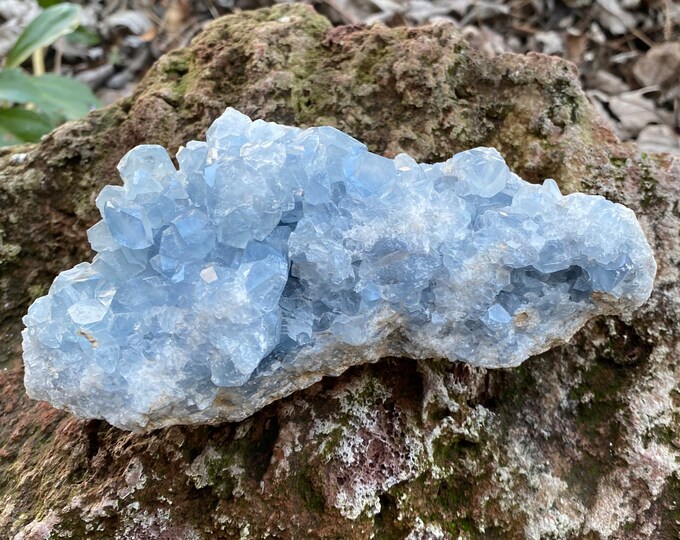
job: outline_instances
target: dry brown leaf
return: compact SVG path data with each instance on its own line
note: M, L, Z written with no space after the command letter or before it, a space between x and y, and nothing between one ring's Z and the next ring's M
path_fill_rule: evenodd
M555 31L539 31L535 33L534 38L539 47L540 51L546 54L553 55L559 55L563 53L565 49L562 36Z
M627 134L622 132L619 128L618 122L613 117L606 105L609 99L607 95L598 90L590 90L585 93L590 103L599 115L604 121L606 125L612 129L620 138L625 139Z
M662 152L680 155L680 137L673 129L666 125L649 125L642 130L639 135L637 141L638 145L644 150L648 152Z
M581 63L584 53L588 44L589 38L587 34L583 33L568 32L565 36L565 51L566 49L565 57L570 61L578 65Z
M157 31L155 27L151 27L145 33L140 36L139 36L141 41L145 42L149 42L153 40L156 36L157 35Z
M112 14L103 21L103 26L106 31L111 32L118 28L125 28L130 34L138 36L142 35L154 26L146 14L140 11L126 10L122 10Z
M503 37L496 33L488 27L467 26L462 29L462 33L472 48L477 50L483 54L490 57L505 53L510 51Z
M408 4L407 16L417 24L422 24L430 21L436 18L449 15L454 14L460 17L465 13L471 4L470 0L411 0Z
M644 127L650 124L662 122L654 102L638 92L626 92L611 97L608 102L610 109L616 116L624 129L634 135L638 134Z
M630 29L634 28L636 24L635 17L630 13L622 8L619 0L595 0L600 9L597 17L599 22L614 35L623 35Z
M676 83L680 80L680 42L669 42L654 46L643 56L638 59L633 68L633 73L638 81L644 86L650 86L657 85L663 88L667 88Z
M629 91L630 87L620 78L608 71L602 70L598 70L590 80L589 79L590 86L609 95L617 95Z
M182 31L186 20L187 14L180 1L176 0L171 0L163 18L162 25L163 29L167 36L174 37L178 36Z

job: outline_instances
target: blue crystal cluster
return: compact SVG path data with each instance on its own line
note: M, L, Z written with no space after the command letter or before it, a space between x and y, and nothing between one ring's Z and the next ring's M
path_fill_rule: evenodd
M124 186L105 186L96 200L103 219L87 232L96 257L58 275L47 295L35 301L24 320L25 383L29 394L85 417L104 418L114 425L138 431L171 424L240 419L275 399L353 365L396 353L417 358L437 356L488 367L513 366L569 337L593 315L636 308L649 297L656 268L651 251L631 210L600 197L581 194L562 196L554 180L532 186L511 172L496 149L476 148L435 164L419 164L403 153L392 160L369 152L364 144L331 127L300 129L249 118L231 108L208 129L206 142L191 141L177 153L178 171L162 146L144 145L132 149L118 166Z

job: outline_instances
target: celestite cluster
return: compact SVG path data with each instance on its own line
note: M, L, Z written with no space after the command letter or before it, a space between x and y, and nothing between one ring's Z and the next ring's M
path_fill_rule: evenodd
M391 160L369 152L362 143L331 127L300 129L251 119L230 108L209 129L206 142L191 141L177 153L178 172L163 147L146 145L132 149L118 165L125 186L105 186L96 201L103 219L87 232L96 257L58 275L47 295L35 301L24 319L25 382L29 395L86 417L102 418L124 429L142 430L180 423L199 423L241 419L270 402L352 365L391 355L450 358L488 367L516 366L525 359L571 337L591 316L634 309L649 297L655 273L655 260L632 211L601 197L578 194L562 196L554 180L532 186L511 172L496 149L479 148L457 154L444 163L420 164L404 153Z

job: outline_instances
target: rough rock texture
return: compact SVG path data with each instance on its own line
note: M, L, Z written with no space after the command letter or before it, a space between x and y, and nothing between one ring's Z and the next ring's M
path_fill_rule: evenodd
M679 348L680 164L667 156L641 154L635 146L621 144L599 122L580 90L572 65L540 55L485 58L470 49L450 26L407 29L334 28L305 7L293 6L240 14L216 21L189 47L161 59L131 98L57 130L38 145L1 151L0 169L0 532L10 538L314 538L676 538L680 532L680 426ZM174 152L184 140L203 137L205 128L228 104L254 116L297 125L333 124L368 143L370 150L392 156L403 150L420 160L437 160L478 144L498 147L514 170L527 179L555 178L564 192L579 190L602 194L637 211L660 266L651 300L631 318L602 318L589 324L569 345L528 361L519 368L492 371L439 361L421 363L400 359L354 369L272 405L240 424L159 430L147 435L132 435L95 421L81 421L24 396L20 356L20 318L31 300L44 293L57 271L89 256L84 229L95 221L94 194L116 178L114 166L127 149L142 142L162 144Z

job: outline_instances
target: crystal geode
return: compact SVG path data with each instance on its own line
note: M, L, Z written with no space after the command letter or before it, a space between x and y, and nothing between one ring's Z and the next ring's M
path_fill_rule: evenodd
M231 108L208 129L206 142L191 141L177 153L178 172L162 146L143 145L132 149L117 166L125 186L106 186L96 200L103 219L87 231L96 258L59 274L47 295L35 301L24 319L25 384L29 395L84 417L103 418L118 427L138 431L170 425L240 420L273 401L355 365L388 356L443 357L486 367L514 367L529 357L570 338L590 317L636 309L650 296L655 272L655 260L632 211L601 197L576 193L562 197L554 180L532 186L510 171L496 149L480 148L460 153L443 163L419 164L404 153L391 160L369 152L364 144L331 127L301 129L251 119Z

